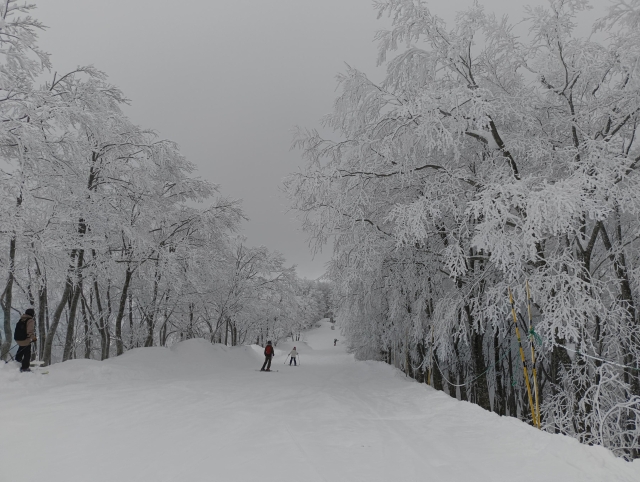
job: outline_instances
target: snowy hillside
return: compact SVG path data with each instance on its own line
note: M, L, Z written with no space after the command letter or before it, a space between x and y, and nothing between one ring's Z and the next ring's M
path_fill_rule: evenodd
M604 448L583 446L573 439L540 432L512 418L502 418L405 378L401 373L380 362L356 362L340 345L333 347L335 332L326 321L306 334L305 342L296 342L302 365L294 368L283 364L292 343L278 343L274 367L278 373L259 373L263 349L253 346L229 348L194 339L169 348L143 348L105 362L75 360L52 366L49 374L20 374L15 364L0 365L0 480L63 482L110 481L331 481L451 481L640 482L640 460L630 464L614 457Z

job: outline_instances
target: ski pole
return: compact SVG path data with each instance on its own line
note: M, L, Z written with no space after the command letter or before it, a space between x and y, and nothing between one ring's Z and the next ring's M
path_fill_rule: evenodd
M12 360L10 361L15 361L15 358L10 354L11 350L17 346L19 345L17 343L15 344L9 348L6 354ZM6 359L7 360L2 360L6 363L5 364L9 363L10 360Z
M534 386L535 404L537 427L539 429L541 429L540 411L539 404L539 396L538 389L536 368L535 363L535 352L533 330L532 324L531 301L531 295L528 281L527 279L525 284L526 288L527 304L528 311L529 327L529 331L531 348L532 370Z
M514 299L510 288L508 288L509 300L510 300L512 316L514 321L516 335L517 337L522 362L525 381L527 389L530 406L531 408L533 424L537 427L537 419L533 402L532 394L524 352L522 347L520 335L518 326L517 321L517 317L515 309Z
M286 359L285 357L285 362L282 364L286 364L287 358L288 360L289 355L287 355Z

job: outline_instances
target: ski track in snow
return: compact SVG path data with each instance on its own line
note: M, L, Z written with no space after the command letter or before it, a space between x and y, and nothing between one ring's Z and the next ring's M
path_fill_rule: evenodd
M74 360L49 367L49 375L19 374L17 364L0 365L0 481L84 482L263 481L299 480L307 482L376 481L573 482L640 482L640 461L626 463L603 448L583 446L569 437L542 433L513 418L501 417L405 378L402 373L380 362L357 362L340 345L333 347L334 332L327 321L305 334L305 342L282 342L277 345L273 368L281 371L276 377L255 371L263 362L262 348L254 346L228 348L201 340L190 340L170 348L141 348L107 361ZM301 367L283 366L284 358L294 344L299 348Z

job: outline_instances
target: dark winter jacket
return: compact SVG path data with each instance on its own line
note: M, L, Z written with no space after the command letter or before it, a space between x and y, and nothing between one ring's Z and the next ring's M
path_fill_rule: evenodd
M270 344L269 344L265 347L264 354L266 356L272 356L275 354L273 346ZM268 349L270 349L270 353L267 352Z
M28 346L36 340L35 331L35 322L34 318L25 314L21 316L20 321L26 320L26 324L27 338L23 340L16 341L17 345L23 347Z

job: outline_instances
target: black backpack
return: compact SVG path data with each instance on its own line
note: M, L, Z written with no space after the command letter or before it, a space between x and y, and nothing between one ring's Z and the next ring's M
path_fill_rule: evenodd
M21 318L16 325L14 333L14 340L17 341L22 341L27 339L28 338L27 333L27 320L22 319Z

